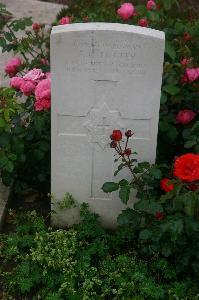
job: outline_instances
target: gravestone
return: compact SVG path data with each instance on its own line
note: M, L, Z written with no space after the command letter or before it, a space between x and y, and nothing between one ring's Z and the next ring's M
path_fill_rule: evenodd
M161 87L164 46L164 33L156 30L129 25L105 23L88 23L84 24L73 24L53 27L51 38L52 103L52 172L51 189L53 197L52 202L52 208L58 212L52 216L52 224L60 226L73 224L79 221L79 208L60 209L58 204L66 192L72 194L78 203L85 202L89 203L91 210L99 214L103 223L107 227L115 227L117 216L125 207L119 199L117 193L105 194L101 189L104 182L114 180L114 150L109 147L109 137L113 129L131 129L135 133L131 142L134 151L138 152L138 160L154 162L156 157L156 150ZM124 173L123 176L130 177L130 174Z

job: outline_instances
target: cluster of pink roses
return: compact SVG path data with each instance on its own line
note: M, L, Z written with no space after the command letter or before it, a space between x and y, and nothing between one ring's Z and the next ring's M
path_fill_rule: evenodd
M11 76L10 85L13 88L18 91L21 91L25 96L35 95L35 102L34 106L36 111L47 110L50 108L51 102L51 76L50 72L46 73L43 73L41 69L37 69L35 68L26 73L23 77L15 76ZM11 70L7 67L14 63L13 62L21 60L17 58L13 59L7 63L5 70ZM18 71L18 67L15 67L15 72L13 72L14 68L12 70L12 75L16 75ZM13 65L16 66L16 64Z
M132 17L137 15L134 5L131 3L125 2L127 3L123 3L119 9L117 11L119 17L125 21L129 20ZM157 5L156 4L153 0L148 0L146 6L147 10L155 10L157 9ZM149 23L147 19L146 18L142 18L138 20L138 25L144 27L148 27Z

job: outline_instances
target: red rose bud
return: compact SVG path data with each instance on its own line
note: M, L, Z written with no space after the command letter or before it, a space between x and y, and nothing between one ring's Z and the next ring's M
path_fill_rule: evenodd
M41 25L37 23L33 23L32 25L32 29L35 31L36 31L40 30L41 26Z
M143 18L138 21L138 25L142 27L148 27L149 23L147 19Z
M127 130L125 133L125 136L128 137L128 138L133 136L133 132L131 130Z
M182 66L187 66L189 63L189 59L185 58L181 60L180 63Z
M174 185L173 183L169 183L170 180L167 178L163 178L165 179L162 179L160 183L161 189L167 193L168 192L172 191L174 189Z
M182 124L187 124L191 122L196 116L196 113L195 112L191 110L186 109L184 110L179 111L176 117L176 122Z
M156 220L160 221L161 220L165 217L164 216L163 212L156 212L155 216Z
M116 148L117 147L117 143L114 141L113 140L110 144L111 149L112 148Z
M112 140L117 142L121 140L122 138L122 132L119 130L113 130L113 131L110 137L111 139Z
M129 148L128 148L124 150L124 155L130 156L132 153L131 149Z
M185 41L190 41L192 38L192 36L187 32L186 31L183 35L184 42Z

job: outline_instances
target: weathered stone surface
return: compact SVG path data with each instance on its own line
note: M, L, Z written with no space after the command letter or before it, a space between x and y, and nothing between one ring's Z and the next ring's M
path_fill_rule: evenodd
M66 192L71 193L78 202L88 202L92 210L99 214L105 226L111 227L115 226L117 214L124 208L115 192L109 195L102 193L101 187L104 182L112 180L115 167L113 162L114 158L114 153L108 144L110 132L114 129L132 129L135 133L132 143L134 150L138 152L138 161L155 162L160 99L160 94L164 48L164 33L151 29L119 24L95 23L54 26L51 37L52 99L52 192L57 200L53 200L53 209ZM78 221L78 209L59 211L52 219L53 224L59 225L70 224ZM131 176L123 172L123 176Z

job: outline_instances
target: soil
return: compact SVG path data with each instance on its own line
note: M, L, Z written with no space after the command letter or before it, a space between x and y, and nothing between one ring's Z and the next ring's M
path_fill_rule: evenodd
M39 194L39 193L32 190L29 190L19 195L13 194L10 201L8 210L5 218L5 222L3 226L3 233L7 233L14 230L15 228L15 222L13 222L16 216L22 215L30 211L36 211L38 215L42 216L46 220L47 224L49 224L50 218L50 197L47 196L43 194Z

